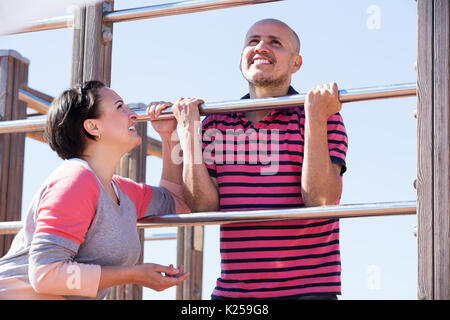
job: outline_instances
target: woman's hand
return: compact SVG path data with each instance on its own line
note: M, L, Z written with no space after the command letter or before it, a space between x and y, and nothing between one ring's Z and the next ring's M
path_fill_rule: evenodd
M174 119L156 120L160 115L162 111L173 105L169 102L160 101L160 102L151 102L147 108L147 115L150 117L152 126L157 133L161 136L173 134L171 133L176 129L177 125L177 121Z
M142 286L153 289L157 291L162 291L170 287L178 285L182 282L189 276L189 272L183 272L183 267L175 268L171 265L169 266L165 266L157 264L149 263L134 266L134 271L135 277L133 282Z

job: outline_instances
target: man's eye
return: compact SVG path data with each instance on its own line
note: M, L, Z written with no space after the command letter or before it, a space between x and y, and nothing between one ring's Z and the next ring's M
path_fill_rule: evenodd
M272 40L271 43L277 45L281 45L280 41L276 40Z
M247 43L250 45L255 45L259 43L259 41L255 39L253 40L251 40Z

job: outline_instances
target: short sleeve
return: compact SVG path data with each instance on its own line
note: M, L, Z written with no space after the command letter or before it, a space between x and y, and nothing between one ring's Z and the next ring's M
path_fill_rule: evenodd
M169 191L162 187L156 187L148 185L144 183L137 183L131 179L118 176L114 176L113 180L121 190L121 191L127 195L129 199L133 202L136 208L137 219L140 219L152 216L175 213L175 203L173 198Z
M217 150L215 143L216 136L218 132L218 129L216 129L215 122L213 116L206 116L202 123L202 148L203 160L210 176L216 178L217 178L217 173L216 166L215 157Z
M342 117L340 113L336 113L329 118L327 122L327 132L329 151L330 157L332 162L342 165L341 172L341 176L347 170L346 163L346 157L348 146L348 139L346 131Z
M37 212L35 234L46 233L60 236L76 243L81 244L95 215L95 212L100 189L98 182L92 172L80 166L76 167L67 167L61 176L57 176L48 183L47 189L43 192Z

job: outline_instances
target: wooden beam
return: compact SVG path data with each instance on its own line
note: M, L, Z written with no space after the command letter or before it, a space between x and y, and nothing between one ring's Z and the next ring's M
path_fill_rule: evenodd
M417 183L418 247L418 299L433 299L434 283L433 276L434 278L433 237L433 218L434 214L433 203L433 91L433 19L434 15L433 8L434 4L433 1L421 1L418 1L418 50L417 73L417 105L418 123L417 127L418 143Z
M450 299L450 91L450 2L446 0L419 0L418 5L418 38L418 158L417 205L418 223L418 299Z
M434 269L435 273L434 280L435 285L434 290L434 299L445 300L450 300L450 2L447 0L435 0L434 9L434 90L433 96L434 100L434 202Z
M0 221L14 221L21 220L21 210L23 177L24 151L25 133L0 134ZM19 100L19 88L27 83L28 79L28 71L29 61L21 56L18 52L11 50L0 50L0 120L17 120L26 118L26 104ZM0 257L7 253L14 236L10 235L0 237Z

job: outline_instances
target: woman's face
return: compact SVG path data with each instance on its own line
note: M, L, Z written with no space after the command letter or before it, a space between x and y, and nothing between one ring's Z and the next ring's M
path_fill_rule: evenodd
M136 113L129 109L118 94L110 88L104 87L99 90L100 99L99 106L100 116L97 120L98 131L100 140L103 143L110 143L122 149L122 146L126 153L127 152L140 144L142 140L136 131L135 124L137 117Z

